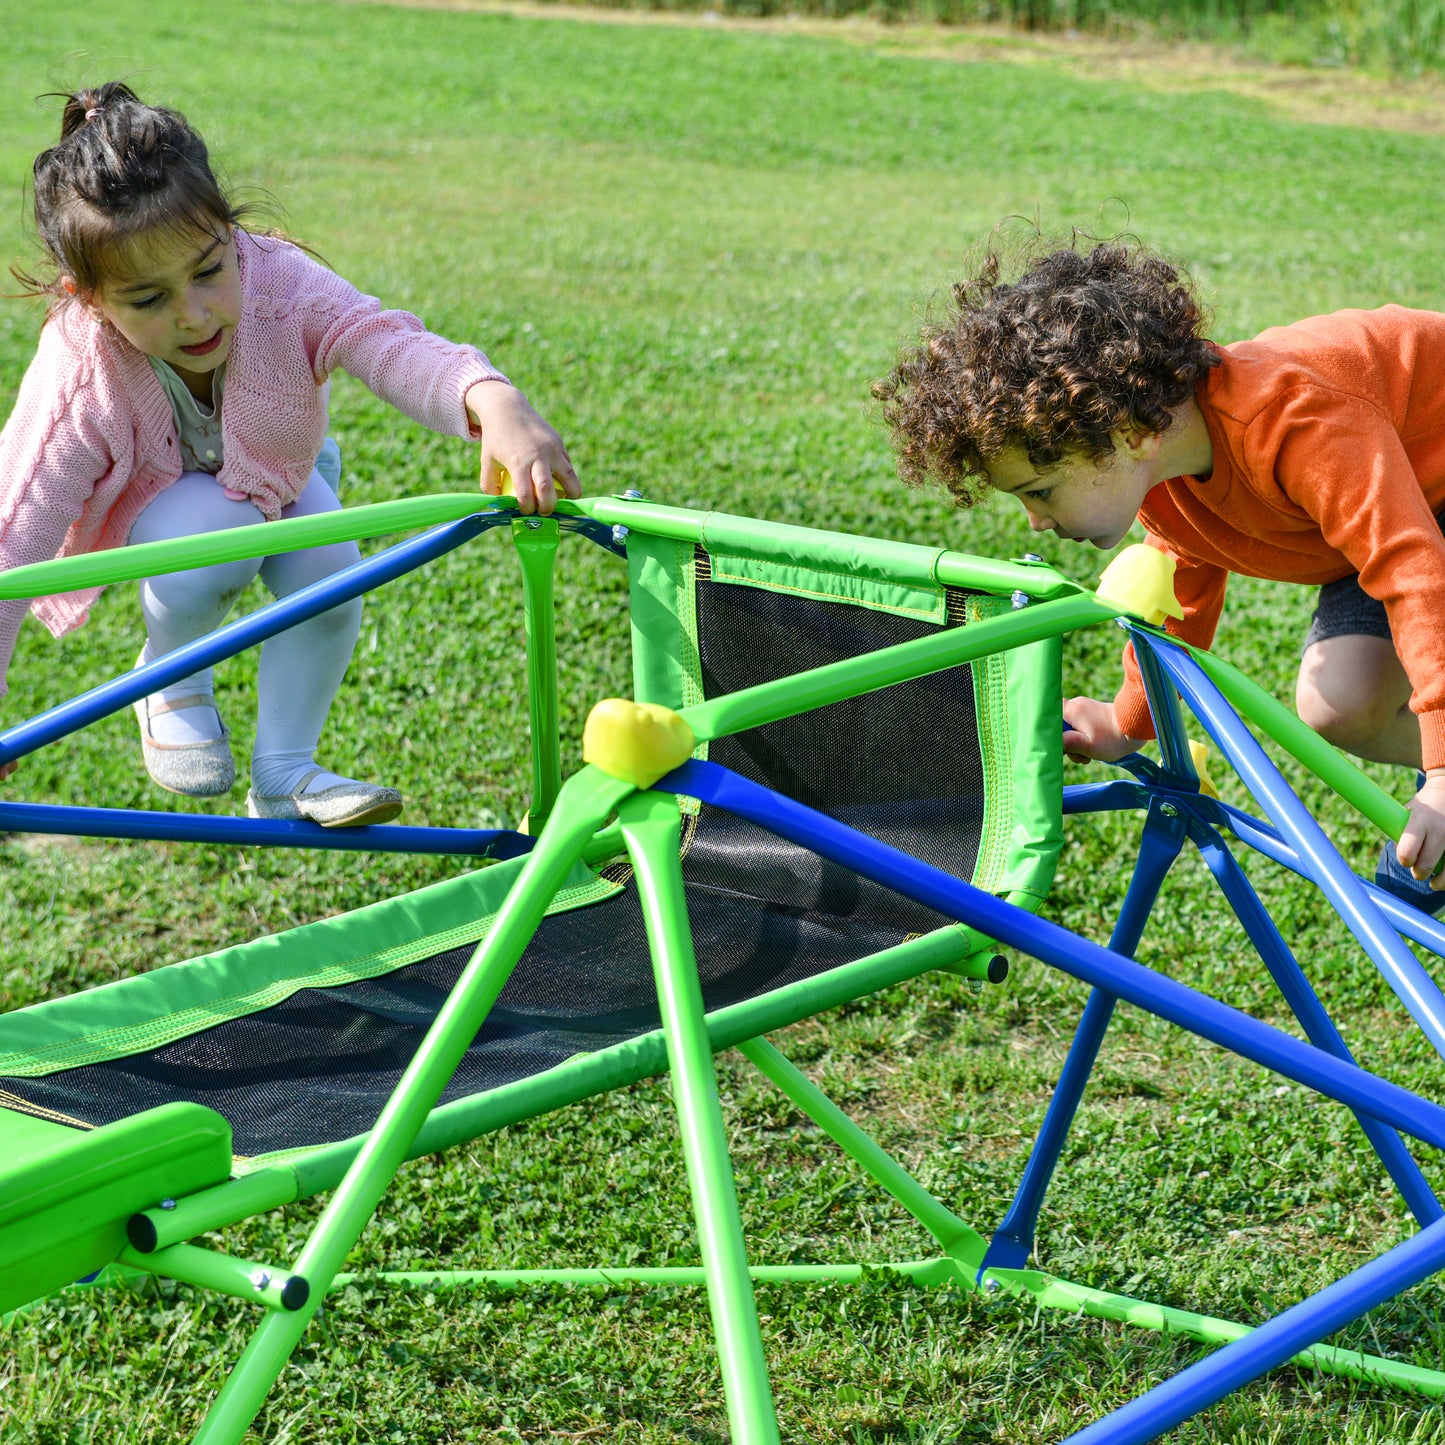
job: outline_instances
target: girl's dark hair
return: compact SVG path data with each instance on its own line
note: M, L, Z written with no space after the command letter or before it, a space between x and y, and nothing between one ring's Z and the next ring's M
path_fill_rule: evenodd
M989 487L985 465L1010 446L1020 446L1036 471L1078 452L1102 464L1114 451L1110 434L1131 428L1161 433L1172 424L1173 414L1221 357L1202 333L1208 319L1185 272L1136 245L1112 240L1085 251L1061 248L1032 261L1014 283L1002 284L998 252L987 250L975 276L955 286L946 323L926 325L918 346L906 348L893 372L872 387L897 452L900 476L911 486L939 479L962 507L974 504Z
M115 260L136 237L156 229L224 237L251 209L234 204L214 176L205 143L178 111L143 104L128 86L118 81L64 95L60 142L38 155L33 168L35 224L55 274L38 278L12 267L27 294L64 299L61 278L72 278L76 290L85 296L112 277Z

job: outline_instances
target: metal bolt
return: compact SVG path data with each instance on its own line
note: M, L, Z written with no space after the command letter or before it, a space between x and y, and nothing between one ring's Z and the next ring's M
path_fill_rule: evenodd
M615 545L622 546L625 542L628 535L629 529L625 526L619 524L612 527L612 539Z
M1042 563L1043 559L1039 554L1025 553L1022 560L1027 563Z
M524 519L524 525L529 529L535 530L540 528L542 524L542 519L535 517L529 517Z
M259 1292L264 1291L269 1285L271 1281L271 1276L269 1272L263 1269L258 1271L252 1277L252 1282L255 1288Z
M643 494L640 490L633 488L625 489L621 495L624 499L633 500L643 500Z
M1162 816L1169 818L1175 818L1179 816L1179 811L1176 805L1170 802L1166 802L1162 804L1160 809Z
M160 1208L163 1210L173 1210L177 1207L176 1202L173 1198L166 1198L161 1201Z
M997 1294L1001 1288L1000 1281L990 1278L984 1282L985 1291L990 1294Z

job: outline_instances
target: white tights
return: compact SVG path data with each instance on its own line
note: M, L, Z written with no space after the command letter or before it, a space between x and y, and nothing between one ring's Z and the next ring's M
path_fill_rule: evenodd
M273 796L295 792L314 765L314 754L330 707L346 672L360 627L362 603L358 597L266 640L260 651L257 730L252 762L252 788L256 793ZM137 664L147 663L212 631L225 619L236 599L258 573L275 598L283 598L360 560L356 542L345 543L189 570L145 580L139 586L147 640ZM190 471L150 502L130 531L130 544L178 538L263 522L262 514L251 502L228 499L214 476ZM219 717L213 708L190 707L151 716L153 736L160 742L191 742L219 738ZM317 471L300 497L281 512L284 519L339 510L340 502ZM207 667L152 696L172 701L191 694L213 698L212 670ZM310 792L344 780L324 772L307 785Z

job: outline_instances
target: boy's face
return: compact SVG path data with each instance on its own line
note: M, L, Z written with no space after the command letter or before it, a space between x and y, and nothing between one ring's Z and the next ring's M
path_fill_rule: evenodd
M1158 439L1152 432L1140 439L1116 433L1113 455L1100 465L1082 454L1072 454L1040 471L1029 462L1022 447L1011 446L986 465L993 489L1016 497L1024 506L1033 530L1053 532L1066 540L1087 543L1106 551L1122 541L1156 479L1151 465Z

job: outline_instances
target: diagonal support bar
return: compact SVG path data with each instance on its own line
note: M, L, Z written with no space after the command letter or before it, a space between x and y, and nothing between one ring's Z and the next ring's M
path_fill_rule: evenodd
M778 1445L779 1435L744 1246L741 1223L680 870L680 818L676 802L662 793L635 794L620 807L622 830L634 868L653 959L670 1070L724 1384L732 1439L743 1445Z

